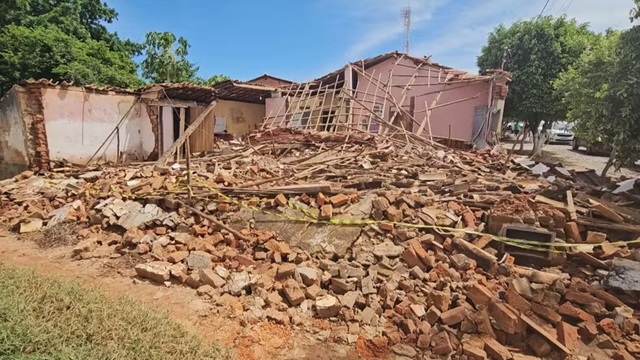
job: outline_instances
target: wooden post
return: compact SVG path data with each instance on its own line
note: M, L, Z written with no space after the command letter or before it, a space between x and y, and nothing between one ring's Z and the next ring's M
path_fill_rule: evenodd
M191 202L193 194L191 183L191 165L190 160L191 156L190 151L190 142L188 139L186 142L186 159L187 175L187 179L188 201L190 205L192 203Z
M208 106L198 117L180 136L171 146L158 160L155 164L159 166L163 166L166 162L176 151L189 137L199 126L204 120L210 112L214 109L217 104L217 101L212 101Z
M184 132L185 128L185 110L184 108L180 108L179 113L180 120L179 129L179 137L180 135L181 137ZM183 151L183 147L179 147L176 152L176 161L180 162L182 155Z

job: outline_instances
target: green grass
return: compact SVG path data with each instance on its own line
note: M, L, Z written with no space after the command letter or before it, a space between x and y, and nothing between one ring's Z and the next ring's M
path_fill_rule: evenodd
M77 284L40 275L31 270L10 267L0 264L0 359L42 360L47 359L151 359L155 360L170 359L229 359L230 355L226 349L207 343L197 335L189 332L181 325L169 319L168 315L161 311L142 307L130 300L123 298L111 299L100 292Z

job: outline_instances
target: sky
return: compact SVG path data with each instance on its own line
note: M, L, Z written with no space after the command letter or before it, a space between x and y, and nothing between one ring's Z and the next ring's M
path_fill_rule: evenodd
M402 51L404 44L404 28L401 11L411 2L412 16L410 54L416 56L432 56L431 59L444 65L471 72L477 72L476 59L491 30L501 23L508 25L518 20L539 16L547 0L262 0L105 0L120 13L118 20L109 26L123 38L143 42L146 31L169 31L188 40L191 45L189 59L201 67L199 75L205 78L215 74L224 74L234 79L249 80L265 73L295 81L310 80L342 67L349 62L396 50ZM633 0L549 0L543 15L566 15L591 25L592 30L600 32L608 28L621 29L630 27L629 12L633 5Z

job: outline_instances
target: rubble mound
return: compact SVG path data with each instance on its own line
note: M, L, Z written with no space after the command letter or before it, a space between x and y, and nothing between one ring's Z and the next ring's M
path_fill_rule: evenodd
M254 136L254 146L230 147L191 160L189 178L182 163L167 167L150 164L83 169L70 167L39 175L28 172L0 183L1 220L19 233L39 232L72 222L79 230L71 256L79 261L96 258L113 259L134 254L139 261L133 264L137 278L173 286L188 286L215 305L221 314L239 318L247 327L268 321L311 332L317 339L352 344L364 356L380 356L388 350L401 358L450 357L460 359L526 359L572 356L630 359L640 356L640 322L636 313L638 281L622 281L618 278L640 276L633 234L640 233L636 211L616 204L624 195L612 195L606 188L565 176L549 179L496 152L402 146L370 136L356 138L290 133L284 142L268 133ZM551 258L560 252L561 265Z

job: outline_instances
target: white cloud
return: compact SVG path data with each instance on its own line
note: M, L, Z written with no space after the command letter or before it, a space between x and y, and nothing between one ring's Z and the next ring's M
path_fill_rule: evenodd
M432 60L467 71L477 71L475 64L476 58L485 42L488 34L495 26L502 24L509 25L518 20L530 18L539 14L545 1L515 0L508 1L500 0L472 0L463 4L459 2L446 10L450 12L454 12L456 16L446 16L450 21L441 22L443 26L428 34L416 38L412 46L412 53L419 55L433 55ZM609 28L622 29L631 26L627 15L633 4L633 0L611 0L607 1L597 0L552 0L543 14L557 16L565 14L570 18L576 18L579 23L589 22L593 31L601 32Z

